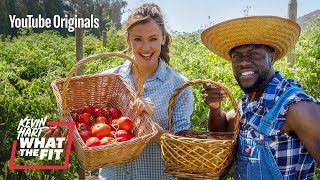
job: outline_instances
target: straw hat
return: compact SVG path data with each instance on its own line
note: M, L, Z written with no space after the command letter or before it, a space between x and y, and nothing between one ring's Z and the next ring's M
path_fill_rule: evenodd
M227 60L231 60L229 53L231 49L235 47L240 45L251 44L262 44L272 46L275 50L276 56L275 60L279 59L286 55L295 45L299 37L301 29L299 25L293 21L288 19L279 17L271 16L252 16L250 17L246 17L229 20L215 25L208 28L204 30L201 34L201 39L205 46L210 50L221 57Z

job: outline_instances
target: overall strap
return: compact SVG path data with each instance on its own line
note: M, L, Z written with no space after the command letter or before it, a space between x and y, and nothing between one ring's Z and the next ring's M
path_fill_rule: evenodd
M277 120L277 118L283 106L286 102L286 99L291 96L294 95L299 94L297 93L304 92L301 89L295 86L290 86L292 87L287 88L281 95L277 101L273 106L269 112L263 117L258 127L258 131L267 136L269 136L269 134L272 129L272 128Z

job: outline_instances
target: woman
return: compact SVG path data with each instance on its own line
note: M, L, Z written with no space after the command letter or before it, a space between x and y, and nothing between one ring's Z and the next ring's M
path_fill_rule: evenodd
M181 86L187 79L167 66L170 60L169 53L170 36L167 32L164 26L164 21L159 7L152 3L144 4L133 11L126 22L125 26L126 40L128 47L132 52L133 58L139 63L142 75L142 80L144 84L142 93L142 97L133 103L139 115L144 111L154 116L157 123L164 129L168 130L168 116L167 111L169 100L175 89ZM137 159L128 163L103 168L99 170L99 179L174 179L174 177L164 176L164 164L161 155L161 149L159 144L152 140ZM174 106L173 119L173 132L189 129L190 125L190 116L193 111L193 96L190 87L182 91L176 99ZM138 79L137 71L128 60L124 64L116 68L105 71L116 73L122 75L128 82L135 91L139 80Z

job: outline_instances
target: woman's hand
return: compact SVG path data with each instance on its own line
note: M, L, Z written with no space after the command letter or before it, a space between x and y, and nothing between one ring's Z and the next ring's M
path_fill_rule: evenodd
M206 104L212 109L216 109L220 108L220 103L226 99L226 95L224 91L220 88L216 87L213 86L215 85L210 84L207 84L203 85L202 95ZM221 83L222 81L220 80L217 82Z
M150 115L151 116L153 116L154 112L154 104L151 100L147 98L148 99L144 99L140 97L138 98L134 101L133 106L135 108L138 115L141 115L143 111L144 111Z

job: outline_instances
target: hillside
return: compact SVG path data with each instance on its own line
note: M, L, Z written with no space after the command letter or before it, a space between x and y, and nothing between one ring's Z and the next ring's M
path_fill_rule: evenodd
M319 17L320 17L320 10L315 10L317 11L314 11L310 13L300 17L297 20L297 22L301 27L303 29L307 28L308 24L309 24L314 21Z

